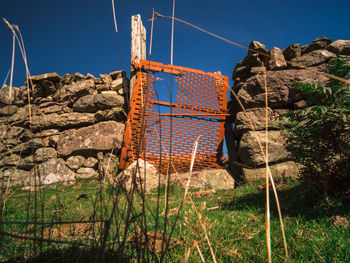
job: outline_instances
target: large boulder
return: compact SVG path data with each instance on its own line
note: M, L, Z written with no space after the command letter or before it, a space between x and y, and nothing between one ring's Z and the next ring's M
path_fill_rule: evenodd
M264 130L266 125L266 112L265 108L252 108L247 110L245 113L244 111L238 112L236 117L234 129L235 136L240 137L245 133L252 130L250 123L253 125L255 130ZM269 109L268 107L268 127L269 127L273 126L274 114L270 107Z
M327 51L328 50L338 55L350 55L350 40L336 40L327 47Z
M300 44L296 44L296 43L289 46L285 49L283 50L283 54L286 60L288 61L294 58L302 56L301 55L301 48Z
M27 141L23 143L17 145L11 149L11 152L14 153L29 154L36 151L36 150L40 148L45 147L45 143L42 139L38 138L34 138L32 139Z
M20 155L16 154L12 154L8 156L4 156L0 161L0 167L4 167L4 166L8 167L10 166L14 166L17 168L27 170L31 169L34 165L34 162L33 155L30 155L23 158Z
M86 167L91 168L95 168L97 166L98 162L98 160L93 157L92 158L91 156L87 158L84 162L83 166Z
M112 91L112 92L100 94L88 95L81 98L77 100L73 106L73 109L78 112L91 112L93 113L98 111L101 110L109 109L115 107L123 107L124 105L124 97L119 95L116 91Z
M275 178L285 178L289 177L294 178L298 177L300 168L299 165L292 161L289 161L285 162L269 165L269 169L270 169L272 177ZM242 167L242 174L244 179L248 181L250 181L265 178L265 167L258 168L252 169Z
M291 62L296 63L292 65L298 67L299 67L299 65L306 67L310 67L319 65L325 63L327 63L330 59L335 58L337 58L335 54L324 49L320 49L322 50L315 50L305 54L299 57L292 59Z
M95 113L95 117L98 122L110 120L119 121L126 121L127 115L124 109L119 107L113 107L115 108L104 110L100 110Z
M240 88L237 88L237 84L238 84L243 81L244 81L250 77L250 71L251 67L250 65L245 63L245 61L242 61L238 62L233 72L232 76L232 80L234 80L234 91L236 91Z
M23 102L20 97L20 89L16 87L12 87L12 90L9 86L5 85L0 89L0 106L3 105L9 105L14 103L23 105Z
M156 168L151 164L139 158L138 160L129 165L129 166L115 177L110 177L110 181L114 186L118 187L122 187L129 191L132 189L133 183L133 179L135 176L135 191L141 191L145 186L145 191L148 192L153 189L156 189L159 185L164 184L164 176L159 174Z
M66 164L71 170L75 171L82 167L85 161L85 158L83 156L77 155L73 155L75 156L71 156L66 160Z
M53 94L57 91L57 89L55 85L52 81L48 80L43 80L39 83L34 85L34 89L33 87L35 97L45 97L49 96Z
M9 166L16 166L21 160L21 156L17 154L10 154L12 155L4 156L0 159L0 167Z
M328 78L317 73L307 70L292 70L272 71L266 72L266 80L268 92L268 106L272 108L282 108L290 106L299 99L295 90L292 85L293 82L301 82L325 84L328 80ZM238 92L238 97L246 108L265 107L265 87L264 76L260 74L248 78Z
M77 82L71 83L73 84L63 86L59 91L56 96L62 101L70 100L74 100L77 98L79 98L87 95L92 94L95 87L95 83L94 83L93 79L89 79L85 80L82 80Z
M228 172L227 170L223 169L210 169L208 170L196 171L192 173L191 178L189 173L175 174L171 174L172 182L174 182L180 186L187 186L188 181L190 178L189 188L198 188L203 190L206 189L217 189L215 190L224 189L233 189L235 185L235 182L232 176Z
M37 169L38 173L36 180L37 186L41 186L59 183L63 183L70 184L75 182L75 173L66 166L64 160L59 158L53 158L49 160L38 165ZM35 182L34 177L30 177L26 182L26 186L34 186ZM32 170L32 175L34 172Z
M55 83L60 81L61 77L56 73L55 72L51 73L48 73L40 75L31 76L30 79L33 84L37 84L42 82L45 81L50 81Z
M15 114L17 112L18 108L16 105L9 105L5 106L1 108L0 109L0 116L11 116Z
M269 53L270 57L266 57L265 59L266 63L265 66L270 70L278 70L283 69L287 67L287 63L281 50L282 49L276 48L278 47L274 47L270 49Z
M124 124L113 121L107 121L96 124L78 129L71 129L64 132L60 135L57 142L57 146L58 154L65 156L70 155L73 153L81 153L95 151L109 151L113 148L116 150L120 149L122 144L124 132Z
M23 185L23 184L30 176L30 172L28 171L22 170L15 167L5 167L0 169L0 189L5 189L9 187L14 187Z
M55 129L51 129L47 130L44 130L35 134L36 137L41 137L45 142L46 147L48 147L48 146L56 148L58 139L60 134L59 130Z
M76 172L76 178L85 179L87 179L98 178L99 176L98 172L92 168L86 167L80 167Z
M243 135L239 143L238 152L238 156L240 160L243 164L247 165L253 168L264 164L265 160L258 143L258 139L259 140L265 155L265 148L266 140L265 131L258 131L254 132L250 131ZM285 147L286 141L287 133L283 131L268 131L268 159L269 163L271 163L287 159L289 154Z
M72 110L68 107L64 105L54 104L50 106L40 107L39 106L37 113L35 114L41 116L43 115L55 113L63 114L64 113L72 112Z
M123 78L117 78L119 79L112 80L111 84L110 85L111 90L113 90L118 91L118 90L122 89L123 85L123 80L124 82Z
M34 160L33 155L30 155L22 159L20 159L20 161L16 164L17 168L25 170L29 170L33 168L34 166Z
M84 75L79 72L75 72L74 74L73 72L72 79L75 83L76 82L82 80L86 78Z
M244 61L245 61L245 64L247 64L251 66L252 67L261 67L262 65L262 61L260 59L258 54L251 54L247 56Z
M57 113L41 115L42 116L35 115L32 119L32 127L37 130L38 129L52 129L63 128L67 129L68 128L79 127L87 125L95 124L95 119L94 114L85 113L85 114L73 112L71 113L67 113L59 114Z
M326 37L321 37L314 39L312 42L312 44L305 46L302 49L302 55L303 55L312 51L322 49L326 49L326 48L332 41L332 40Z
M261 43L257 41L252 41L249 46L248 55L253 54L258 52L261 53L268 54L268 50L266 49L265 45L264 45ZM263 61L264 56L259 55L260 59L262 59Z
M21 127L16 126L4 125L0 125L0 134L1 138L5 140L9 138L18 138L20 135L25 129Z
M56 148L48 147L43 147L45 148L40 148L36 150L34 156L34 160L37 162L43 162L53 158L57 158L57 153L55 149Z
M23 107L21 107L17 110L15 114L10 117L8 121L13 124L22 126L29 122L29 115L31 112L32 116L37 110L37 108L35 105L31 105L31 107L28 106L30 105L26 105Z

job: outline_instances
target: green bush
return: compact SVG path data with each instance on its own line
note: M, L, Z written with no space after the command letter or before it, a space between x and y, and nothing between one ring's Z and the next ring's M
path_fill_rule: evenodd
M322 194L342 195L343 198L350 198L350 127L349 123L350 115L350 87L335 79L331 79L326 85L303 83L294 83L294 86L306 97L306 108L284 114L284 117L288 117L288 123L287 127L290 132L290 136L287 142L287 146L296 162L301 163L303 167L300 175L302 179L311 183L317 187ZM333 59L328 66L328 70L330 74L344 78L349 76L350 68L343 59Z

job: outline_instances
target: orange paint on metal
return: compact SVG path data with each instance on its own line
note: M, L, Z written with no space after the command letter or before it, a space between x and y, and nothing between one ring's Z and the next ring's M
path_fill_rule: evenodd
M222 153L222 147L224 135L224 124L227 113L227 105L228 77L213 73L208 73L198 70L178 66L166 65L157 62L142 60L138 63L132 63L134 67L138 69L130 105L130 109L124 137L124 144L121 154L120 166L123 170L134 160L138 158L145 159L157 167L164 174L168 169L170 142L172 143L171 160L178 171L188 171L190 165L192 146L197 137L201 136L198 145L194 170L219 167L218 160ZM159 72L168 73L174 75L177 88L175 103L164 102L155 100L156 94L153 84L159 79L154 76ZM168 113L156 113L155 105L167 106L173 108L172 114ZM172 121L172 138L170 138L171 123Z

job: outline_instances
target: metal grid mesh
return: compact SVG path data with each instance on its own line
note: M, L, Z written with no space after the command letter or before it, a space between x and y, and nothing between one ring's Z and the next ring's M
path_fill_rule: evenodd
M175 66L171 66L149 61L141 61L133 66L139 67L131 101L131 108L128 119L121 158L121 168L125 168L134 160L138 158L144 158L155 165L158 169L164 173L175 167L177 171L188 171L190 164L192 145L200 135L194 166L194 170L219 167L218 160L222 153L222 146L224 135L224 124L226 112L228 81L228 77L212 73L207 73L197 70ZM165 103L156 101L156 93L153 87L156 80L156 72L163 72L175 75L175 81L177 90L174 104ZM157 104L173 107L172 119L169 114L159 114ZM170 144L171 146L171 157L172 165L169 164Z

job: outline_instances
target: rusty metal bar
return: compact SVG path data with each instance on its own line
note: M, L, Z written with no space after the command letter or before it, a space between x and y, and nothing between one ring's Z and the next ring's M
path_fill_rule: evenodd
M165 102L154 100L147 100L147 102L158 105L177 108L187 109L195 111L208 112L206 113L217 114L226 114L226 113L222 111L214 111L198 107L194 107L187 105L177 104ZM226 116L228 115L224 115Z

